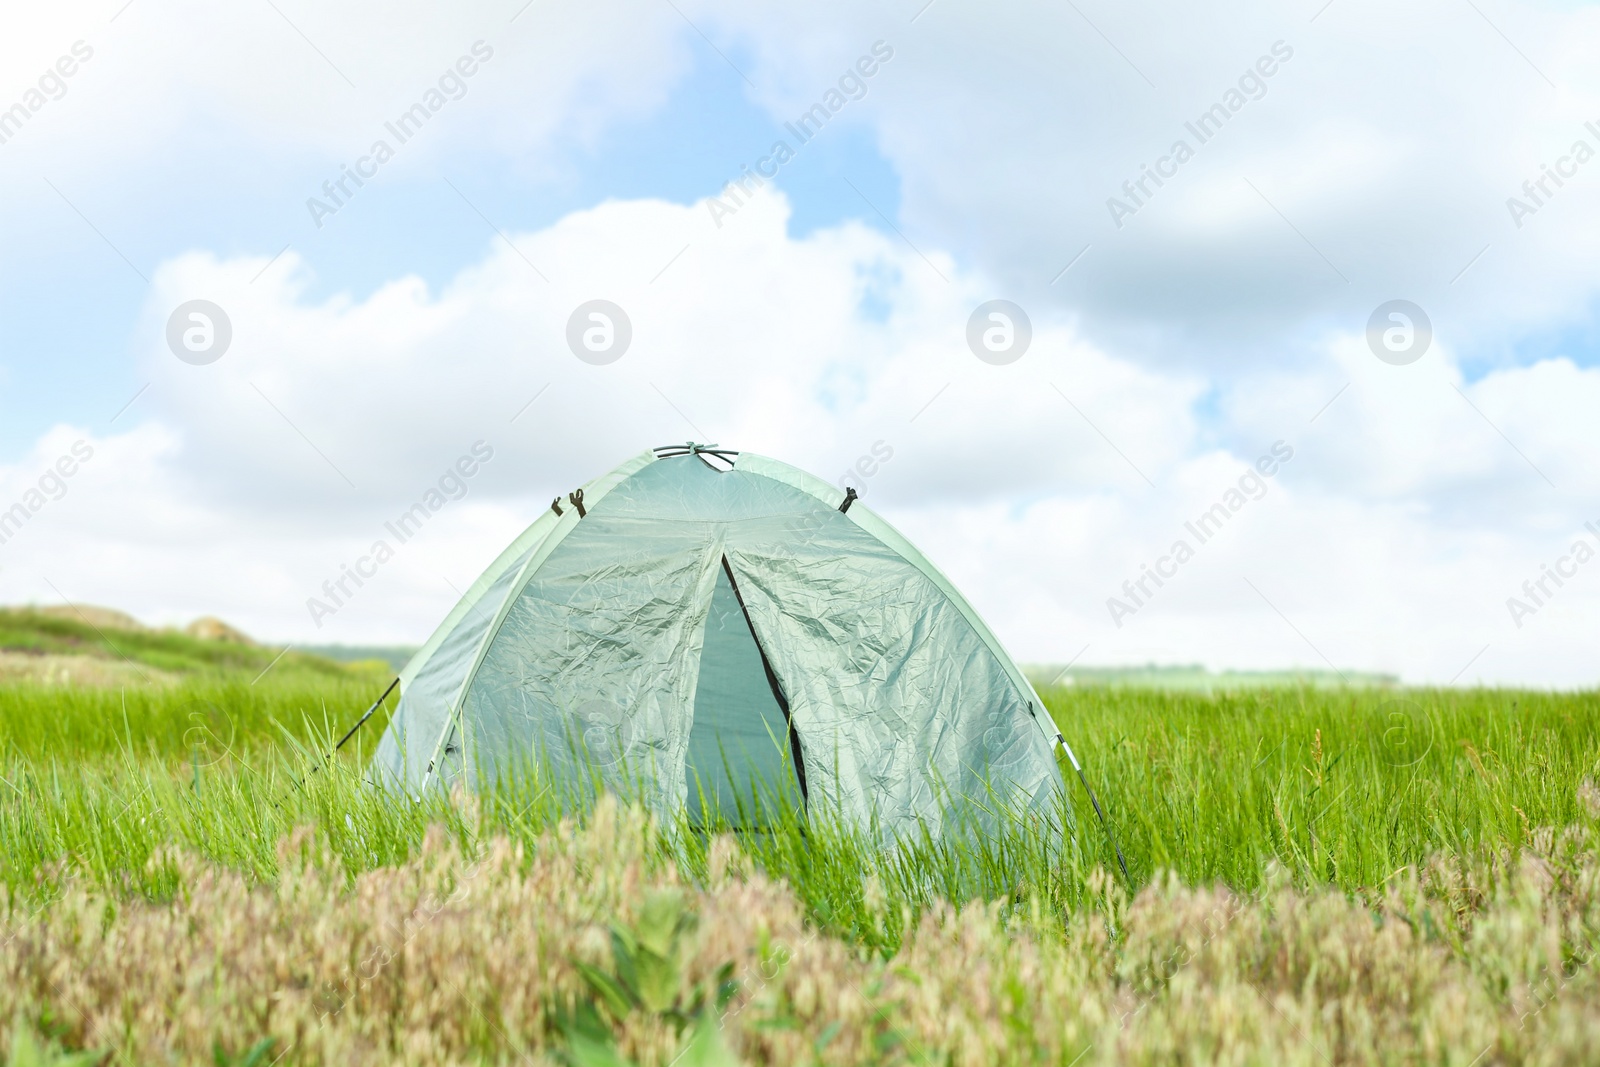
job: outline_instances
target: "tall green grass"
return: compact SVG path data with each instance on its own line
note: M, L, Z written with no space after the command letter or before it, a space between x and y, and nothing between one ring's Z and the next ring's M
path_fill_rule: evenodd
M208 764L225 755L262 757L283 748L286 738L308 739L316 730L325 733L353 722L383 691L389 679L383 670L345 667L326 671L282 663L264 676L235 672L207 672L186 676L177 685L102 689L30 684L0 685L0 753L3 757L69 764L124 753L161 760L198 758ZM387 715L380 713L366 728L382 731Z
M1206 694L1078 687L1049 691L1045 697L1105 803L1136 885L1170 869L1192 885L1219 881L1252 892L1276 865L1302 886L1366 891L1436 854L1517 849L1535 828L1578 821L1577 786L1600 762L1600 695L1492 691L1268 689ZM120 891L159 897L176 889L162 853L173 844L267 881L278 872L278 840L298 826L311 825L352 874L412 857L430 825L442 825L469 851L497 834L531 845L573 807L559 787L524 777L476 798L408 800L365 784L363 770L384 724L380 714L334 763L323 762L332 742L383 688L381 676L314 679L290 673L258 683L203 676L170 688L121 693L18 686L0 691L0 880L21 898L46 898L62 872L75 868ZM876 950L893 950L905 919L937 899L988 898L1074 909L1083 901L1093 868L1116 871L1115 855L1071 771L1064 768L1079 837L1065 847L1030 823L1008 819L988 838L905 839L890 847L827 820L786 820L744 842L755 863L791 883L815 920ZM707 835L683 821L662 828L661 848L691 872L704 868Z
M1220 881L1243 891L1257 887L1270 861L1288 869L1302 885L1330 884L1346 890L1375 887L1432 854L1516 846L1534 826L1568 826L1578 819L1577 785L1600 761L1600 692L1556 693L1499 690L1249 689L1206 695L1148 690L1093 688L1049 691L1045 702L1104 792L1136 882L1146 881L1159 869L1172 869L1191 885ZM1102 848L1100 861L1110 867L1110 853Z

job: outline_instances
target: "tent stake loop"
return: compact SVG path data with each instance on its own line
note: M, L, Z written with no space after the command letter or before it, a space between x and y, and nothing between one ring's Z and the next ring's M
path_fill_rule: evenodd
M1063 735L1058 733L1055 739L1065 752L1085 789L1096 813L1112 844L1126 883L1131 887L1132 883L1124 857L1113 830L1102 809L1097 797L1087 779L1084 771Z

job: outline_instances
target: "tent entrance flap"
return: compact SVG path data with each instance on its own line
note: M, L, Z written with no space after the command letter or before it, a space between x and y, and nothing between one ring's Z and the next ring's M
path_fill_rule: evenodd
M796 810L804 806L804 772L781 693L740 601L725 559L716 580L706 624L687 753L688 800L691 818L702 824L714 822L749 828L770 824L784 808Z

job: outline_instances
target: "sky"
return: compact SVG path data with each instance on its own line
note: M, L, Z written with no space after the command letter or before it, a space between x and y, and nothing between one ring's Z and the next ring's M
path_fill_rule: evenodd
M0 64L0 603L96 602L164 626L215 613L265 642L420 644L479 573L550 501L649 447L693 440L774 456L856 491L951 576L1020 661L1393 672L1409 683L1573 687L1600 683L1600 257L1600 11L1592 4L1454 0L1263 3L820 3L776 8L717 0L469 1L448 5L170 0L67 2L8 11ZM331 616L308 604L432 490L443 505Z

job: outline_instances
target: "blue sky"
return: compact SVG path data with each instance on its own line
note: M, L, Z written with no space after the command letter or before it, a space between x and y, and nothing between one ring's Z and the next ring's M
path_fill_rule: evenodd
M0 179L1 185L49 178L65 194L33 218L7 219L10 242L30 253L0 258L0 318L11 325L0 372L0 458L15 459L57 421L103 426L141 385L129 361L131 333L156 264L190 250L271 257L287 245L302 255L314 279L305 296L316 301L340 292L361 299L400 272L415 274L436 289L481 257L496 238L473 207L507 232L537 231L569 213L613 199L657 198L687 205L708 197L787 132L753 101L738 72L687 26L677 32L693 63L657 109L609 127L591 144L571 135L555 138L556 174L531 175L521 161L487 150L411 165L402 157L318 230L304 203L350 159L308 152L266 157L224 122L201 123L183 138L206 148L198 158L177 163L165 152L120 173L118 182L80 193L71 174L34 174L18 168ZM848 219L884 229L875 207L894 221L899 210L899 182L893 166L879 154L872 128L851 122L810 143L775 180L793 205L789 229L797 238ZM867 196L872 208L844 182L846 178ZM734 63L750 62L735 50Z

